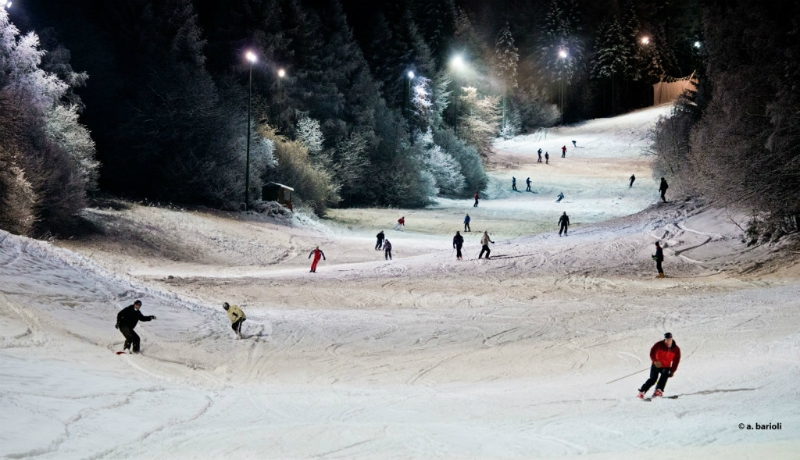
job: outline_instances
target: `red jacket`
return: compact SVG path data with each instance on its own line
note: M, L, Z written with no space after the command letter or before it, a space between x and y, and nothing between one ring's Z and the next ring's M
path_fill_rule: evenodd
M661 368L669 368L674 373L677 369L680 361L681 355L680 349L674 339L671 347L667 347L666 343L662 340L654 344L650 351L650 356L652 363L659 362Z
M402 225L404 225L404 218L400 218L399 220L398 218L398 223Z

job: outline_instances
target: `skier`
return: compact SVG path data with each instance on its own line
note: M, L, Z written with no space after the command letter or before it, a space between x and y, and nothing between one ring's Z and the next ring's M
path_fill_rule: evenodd
M573 147L576 148L576 141L574 140L570 141L573 143Z
M566 236L567 236L568 227L570 223L569 218L566 212L565 211L561 217L560 217L558 222L560 227L559 234L560 237L563 231L565 237Z
M540 147L537 152L538 154L538 161L536 162L541 163L542 161L542 150Z
M382 230L376 235L377 239L376 246L375 245L375 250L380 250L382 246L383 242L385 238L384 231Z
M532 192L531 187L531 181L529 176L526 180L526 181L527 186L526 191L530 192L531 190Z
M662 397L668 378L673 377L678 367L681 357L680 349L674 341L671 333L667 332L663 341L656 342L650 350L650 358L652 362L649 379L639 388L638 399L644 399L645 393L656 383L656 389L653 394L653 397Z
M223 308L226 312L232 324L232 328L236 335L238 339L242 339L241 328L242 324L246 319L246 317L242 310L236 305L231 305L227 302L223 302Z
M476 191L474 195L475 202L474 203L473 207L478 207L479 201L479 193Z
M457 230L456 234L453 239L453 246L456 250L457 261L458 260L462 260L462 248L464 240L462 235L461 237L460 233Z
M562 151L562 158L565 158L566 153L567 149L566 145L563 145L561 149Z
M493 243L495 242L491 240L488 234L488 231L485 231L481 239L481 243L482 247L478 258L481 259L485 251L486 254L486 259L490 259L490 252L489 243L495 244Z
M547 152L545 152L545 163L548 164L549 164L549 153Z
M655 242L656 249L656 253L652 257L656 262L656 266L658 273L658 278L663 278L665 277L662 266L663 259L664 261L663 251L659 243L660 242Z
M392 260L392 256L391 252L392 250L392 246L389 240L387 239L386 239L383 244L384 253L385 257L385 260Z
M667 190L669 187L664 177L662 177L659 189L663 202L666 203L665 195Z
M512 176L512 189L513 191L517 191L516 182L516 178Z
M403 215L399 220L398 218L398 222L394 228L394 230L401 231L403 226L404 228L405 220Z
M464 231L467 232L471 232L470 224L470 220L471 220L470 216L467 214L464 219L464 227L465 227Z
M560 192L558 196L557 197L556 203L560 203L560 202L564 197L563 192Z
M130 350L134 353L139 353L140 349L140 337L133 331L140 320L145 322L157 319L155 315L145 316L139 311L142 304L141 300L136 300L133 304L123 309L118 313L115 327L121 332L126 339L123 350Z
M308 258L310 259L313 254L314 258L312 263L310 272L315 274L317 265L321 257L325 260L326 260L325 256L322 250L319 249L319 245L313 250L311 251Z
M630 180L630 183L629 188L631 188L636 178L635 179L635 175L632 174L632 175L629 180Z

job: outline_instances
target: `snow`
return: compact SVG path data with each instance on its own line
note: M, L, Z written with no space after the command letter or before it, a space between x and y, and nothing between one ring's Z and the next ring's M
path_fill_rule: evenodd
M738 216L692 201L656 205L655 183L643 169L640 187L627 190L628 167L643 160L632 150L617 159L588 144L621 145L629 128L644 131L663 107L613 120L599 120L563 130L566 137L582 128L591 158L554 159L551 170L524 160L533 144L516 140L516 153L506 155L508 169L494 171L490 197L476 210L470 200L444 200L427 210L337 210L330 219L281 221L134 206L121 210L90 210L87 214L105 233L79 241L42 242L0 233L0 458L94 458L541 458L636 459L650 455L668 459L746 458L797 459L799 431L800 268L787 243L746 249L739 241ZM665 391L680 398L643 403L633 398L646 376L649 348L669 330L684 354L680 367ZM138 325L143 354L115 356L123 337L113 328L116 312L140 297L143 312L159 319ZM504 177L529 173L561 187L572 202L557 207L548 192L513 194ZM466 234L465 261L455 262L448 241L468 211L476 232ZM220 304L224 300L243 306L245 340L236 341ZM493 261L476 260L479 232L487 222L496 227ZM564 209L579 223L566 238L555 236L553 219ZM654 241L664 242L666 279L656 281L651 255ZM394 244L396 260L385 263L373 237L382 227ZM308 273L308 251L321 242L327 257L314 276ZM782 430L740 430L738 424L781 422ZM406 215L406 232L390 230L399 215Z

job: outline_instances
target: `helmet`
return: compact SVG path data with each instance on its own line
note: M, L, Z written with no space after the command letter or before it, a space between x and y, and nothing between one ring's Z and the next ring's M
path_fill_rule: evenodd
M228 310L230 305L228 304L230 303L224 302L223 304L223 308L226 310Z

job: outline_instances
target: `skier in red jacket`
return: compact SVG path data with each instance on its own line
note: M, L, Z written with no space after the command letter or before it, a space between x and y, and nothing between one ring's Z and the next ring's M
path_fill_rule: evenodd
M639 390L638 398L643 399L645 394L654 383L658 380L653 397L661 397L668 378L673 377L678 367L681 356L680 349L674 341L671 333L667 332L663 341L656 342L650 350L650 357L652 362L649 379L645 382Z
M312 262L310 273L315 273L317 265L320 259L326 260L325 256L323 251L319 249L319 245L313 250L311 251L308 258L310 259L313 254L314 258Z

